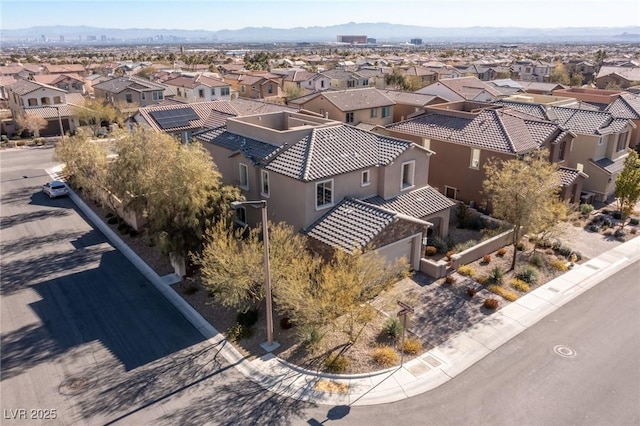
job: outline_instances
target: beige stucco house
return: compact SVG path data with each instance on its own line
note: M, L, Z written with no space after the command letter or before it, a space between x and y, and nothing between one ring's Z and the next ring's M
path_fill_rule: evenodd
M417 93L435 96L451 101L462 101L466 100L470 101L489 102L499 99L502 96L500 92L492 86L478 79L477 77L470 76L456 78L442 79L415 92Z
M103 99L113 104L119 104L133 109L139 107L149 106L160 102L164 99L166 87L164 84L154 82L133 76L126 76L124 77L118 77L92 85L94 93L96 99Z
M163 82L167 87L166 97L170 95L176 100L188 103L202 102L220 100L231 100L231 85L223 80L211 77L200 75L192 76L182 75L175 78L169 79Z
M427 185L430 151L408 141L380 135L335 121L307 114L283 112L230 118L225 126L196 135L213 157L225 183L238 185L248 200L267 200L269 219L276 222L283 221L309 236L313 249L320 253L332 248L347 250L360 249L375 250L391 261L405 256L414 269L418 269L422 250L422 240L431 231L443 236L448 233L449 211L453 203ZM239 211L238 221L254 225L260 221L260 211L248 208Z

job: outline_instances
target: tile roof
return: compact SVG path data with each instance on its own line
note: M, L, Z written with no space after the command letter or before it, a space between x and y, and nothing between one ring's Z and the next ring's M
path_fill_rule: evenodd
M431 104L438 100L444 101L444 99L434 95L423 94L419 93L411 92L388 90L382 90L381 93L398 104L403 104L416 106L420 107Z
M464 98L470 100L475 98L480 92L485 91L494 97L498 97L502 94L493 87L473 76L466 77L462 77L447 79L442 79L438 81L440 83Z
M25 109L25 114L33 115L41 117L45 119L50 119L61 117L69 117L75 115L74 105L68 104L64 104L59 106L59 116L58 113L58 107L38 107Z
M299 108L282 105L244 98L236 98L236 99L229 101L229 105L236 111L238 115L251 115L274 112L289 111L298 111Z
M577 133L598 135L613 122L611 114L604 112L583 110L563 107L550 107L550 111L554 113L557 118L558 123L565 128ZM622 123L618 122L616 128Z
M376 196L363 200L367 203L375 205L391 211L397 212L417 218L422 218L449 208L455 205L454 202L430 186L428 186L403 194L387 200L379 196Z
M50 86L46 84L33 82L28 80L19 80L15 83L7 87L13 92L20 96L27 94L39 89L43 88L47 88L52 89L59 92L65 92L65 91L56 87Z
M539 147L545 142L554 138L561 130L556 124L514 111L506 109L486 109L474 116L465 117L436 112L430 112L402 122L391 124L387 128L420 136L434 138L500 152L515 153L525 152Z
M333 126L313 129L310 134L281 152L266 165L266 169L303 181L313 181L349 172L377 166L387 165L403 152L415 145L408 141L389 137L366 131L344 124Z
M130 89L138 91L153 90L163 90L166 88L163 84L152 82L151 81L131 76L125 77L117 77L97 84L93 84L93 88L103 90L112 93L120 93L126 89Z
M558 171L560 175L561 186L568 186L572 185L575 181L581 174L581 172L575 169L564 167L559 167Z
M193 77L185 76L181 76L166 80L163 83L167 85L192 89L201 85L209 87L225 87L230 85L230 84L218 79L202 76Z
M333 247L339 248L350 252L357 249L362 250L395 219L396 214L385 210L378 207L355 199L345 198L326 214L303 231L308 236Z
M321 93L324 97L342 111L350 111L394 105L394 101L390 99L377 89L373 88L364 88L362 89L340 90L338 91L328 90Z
M209 102L186 103L176 103L160 105L156 105L140 108L139 113L150 127L157 131L168 131L172 132L201 129L206 128L215 128L226 124L226 118L233 117L239 115L237 111L229 105L229 101L207 101ZM163 129L154 118L152 113L156 111L169 111L186 107L190 107L200 119L189 121L189 125L167 129Z
M602 66L597 74L596 79L612 74L616 74L630 81L636 81L640 80L640 67L616 66Z
M628 154L613 160L608 158L604 158L597 160L591 160L592 163L611 174L614 174L623 170L624 166L625 159L627 158Z
M640 119L640 94L634 94L626 93L617 98L607 107L606 111L610 113L615 117L631 119Z
M241 136L227 131L226 126L221 127L203 132L195 135L197 139L206 143L210 143L227 149L233 152L241 152L244 156L255 164L261 164L265 162L267 157L272 156L282 149L283 147L259 141Z
M543 105L531 103L501 100L493 101L493 104L512 108L526 113L541 119L547 119L546 109Z

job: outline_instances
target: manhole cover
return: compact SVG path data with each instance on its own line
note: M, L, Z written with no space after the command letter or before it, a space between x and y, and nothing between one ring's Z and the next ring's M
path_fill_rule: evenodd
M59 387L59 392L64 395L74 395L83 392L93 385L91 378L83 375L78 375L76 376L69 377L63 381Z
M569 347L564 345L555 345L553 349L556 354L566 358L572 358L576 356L576 351Z

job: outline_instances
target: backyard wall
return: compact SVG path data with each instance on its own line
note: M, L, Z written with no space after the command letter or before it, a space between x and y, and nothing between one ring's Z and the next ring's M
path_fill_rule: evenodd
M484 256L512 243L512 238L513 230L509 230L476 245L462 252L452 255L451 267L455 270L460 266L468 264L477 260Z

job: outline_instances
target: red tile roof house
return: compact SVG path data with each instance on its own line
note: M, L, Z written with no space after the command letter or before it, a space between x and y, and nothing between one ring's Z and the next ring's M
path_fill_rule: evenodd
M430 151L408 141L380 135L334 121L306 114L282 112L229 118L226 125L195 136L210 152L221 173L224 183L238 185L248 200L267 200L269 219L275 222L284 221L308 236L312 247L317 253L325 253L331 249L372 249L391 262L404 256L414 269L419 269L423 250L422 240L433 226L436 235L448 234L449 214L452 202L427 185ZM249 208L239 211L238 221L254 225L260 222L260 212Z
M482 192L482 183L485 178L484 165L492 158L507 161L538 148L544 147L550 150L551 161L564 165L563 160L571 146L573 135L555 123L512 109L499 107L486 103L460 101L429 106L425 113L399 123L376 129L379 133L410 140L436 153L429 166L429 184L451 199L463 201L478 209L489 212L491 208ZM584 175L574 170L563 169L563 197L575 201L579 200Z
M613 101L607 108L606 111L619 118L625 118L631 120L634 124L636 128L633 128L629 142L629 148L634 148L640 145L640 94L624 93Z

